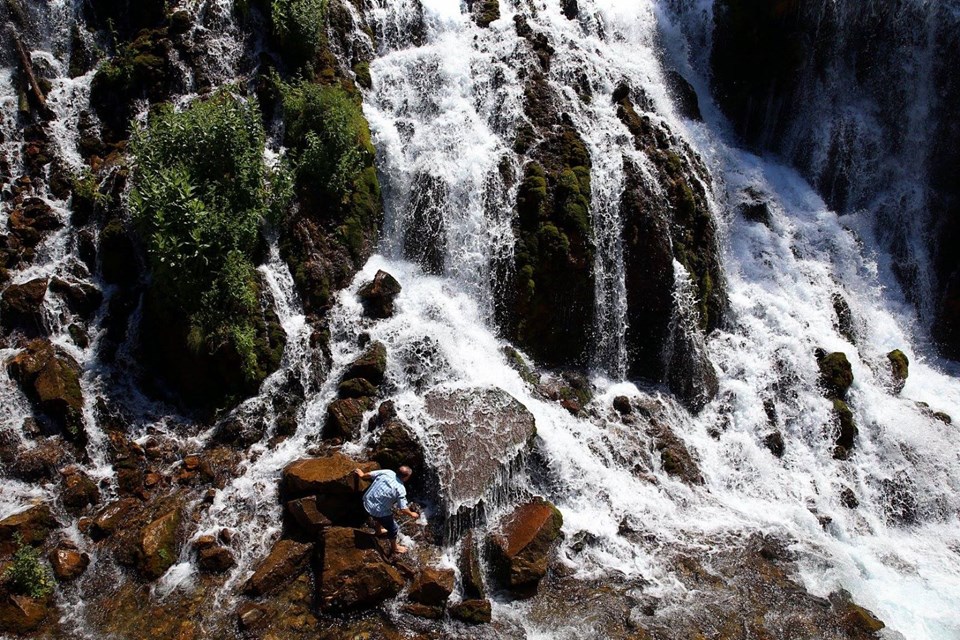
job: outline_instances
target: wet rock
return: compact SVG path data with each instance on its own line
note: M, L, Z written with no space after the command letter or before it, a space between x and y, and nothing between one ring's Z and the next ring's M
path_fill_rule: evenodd
M500 18L500 13L499 0L469 0L468 5L473 14L474 19L478 26L485 28Z
M616 396L613 401L613 408L621 414L624 415L629 415L632 411L632 409L629 398L625 396Z
M499 530L489 536L488 545L491 560L498 578L504 586L518 592L528 592L536 589L537 584L546 574L554 542L560 537L563 518L559 511L550 503L540 498L517 507L500 525Z
M407 425L395 418L390 420L383 426L371 447L372 453L371 457L379 464L381 468L396 469L403 465L409 466L416 473L424 471L425 461L423 447Z
M95 540L101 540L111 535L126 524L128 517L133 514L140 504L139 500L132 498L122 498L107 505L95 516L90 529L90 535Z
M354 378L361 378L366 380L376 387L383 382L386 369L387 358L386 347L382 342L372 342L359 358L349 365L343 376L342 380L348 380Z
M44 543L52 531L60 526L47 504L39 504L0 520L0 554L14 553L20 544L38 546Z
M536 433L535 418L519 401L500 389L482 388L452 391L434 390L425 395L426 412L435 421L429 428L430 434L438 438L445 446L436 450L447 459L437 464L436 471L439 477L442 494L441 499L450 509L475 506L487 492L501 480L500 476L506 465L525 449ZM470 439L461 437L465 433L471 433Z
M830 603L838 613L841 628L852 638L869 637L877 637L876 634L885 627L884 623L877 618L868 610L852 602L850 594L842 590L829 596Z
M820 383L829 398L845 399L847 392L853 381L852 368L844 352L819 353L817 358L820 371Z
M703 478L696 462L691 455L684 442L665 425L652 420L647 429L647 433L653 440L654 448L660 455L663 470L669 474L676 477L685 482L696 485L703 484Z
M15 594L0 595L0 631L19 633L29 633L40 626L48 614L48 601Z
M776 430L764 437L764 444L776 458L782 458L784 454L785 448L784 440L782 434Z
M197 552L197 562L200 570L209 573L224 573L236 565L236 561L232 552L227 548L216 543L216 539L212 536L202 536L197 541L195 545Z
M100 492L98 486L90 477L80 470L73 468L64 471L60 497L65 508L70 512L77 513L89 505L96 505L100 499Z
M63 298L72 312L85 320L89 320L101 305L103 298L102 292L93 285L83 282L76 282L72 283L55 276L50 282L49 289Z
M74 549L61 546L51 551L48 558L50 562L54 574L59 581L64 582L70 581L75 579L84 573L89 565L90 561L89 556Z
M377 387L364 378L353 378L348 380L344 380L338 387L338 396L341 398L363 398L375 396L377 392Z
M848 302L844 296L836 291L832 296L832 302L836 318L835 326L838 332L853 344L856 344L856 337L854 329L853 314Z
M0 316L3 320L4 333L8 334L14 331L20 331L31 338L47 334L43 320L43 304L49 282L43 278L38 278L22 284L12 284L7 287L0 298Z
M374 463L360 463L338 452L329 457L298 460L283 470L281 482L281 489L285 499L292 500L305 497L315 497L313 504L304 503L299 506L310 510L314 508L321 514L335 524L359 524L366 520L366 513L362 505L362 493L369 485L368 481L360 480L353 472L357 467L367 472L376 469L378 465Z
M460 575L464 599L483 599L486 595L482 569L479 561L479 557L472 531L468 531L462 539L460 553L458 560L458 568Z
M840 493L840 500L842 505L849 509L856 509L859 505L859 501L852 489L848 487L844 487Z
M14 476L25 481L34 482L55 478L66 457L63 440L57 438L43 439L35 447L21 451L11 463L11 471Z
M846 459L853 448L858 431L853 414L846 402L837 398L833 399L834 425L836 430L835 443L837 446L834 456L839 459Z
M449 607L450 615L455 619L471 624L485 624L491 622L491 602L487 599L468 599Z
M398 281L390 274L379 269L372 281L364 285L359 289L358 294L363 306L365 314L369 317L377 319L384 319L393 316L395 299L402 289Z
M372 407L372 400L368 398L339 398L330 403L328 407L324 436L328 438L341 438L345 440L352 440L359 435L363 422L363 414Z
M688 80L681 74L674 70L667 70L665 77L666 83L674 97L675 104L680 115L685 118L696 121L701 121L702 117L699 105L697 93Z
M251 596L259 596L264 595L289 582L305 570L313 546L286 539L280 539L273 547L267 556L258 565L254 573L244 585L243 592Z
M140 532L137 559L137 564L140 571L147 579L156 579L165 573L177 560L179 553L179 539L177 534L181 519L180 510L173 510L159 517L144 527Z
M449 192L447 184L442 177L420 172L413 179L409 199L405 212L407 222L403 238L403 248L406 258L415 262L428 274L439 275L444 274L447 243L447 231L444 213L448 208Z
M264 606L253 603L246 602L237 609L237 618L240 629L244 631L254 631L264 628L269 622L270 614L270 610Z
M301 534L309 540L319 540L323 534L323 530L332 525L332 521L319 510L317 496L308 496L303 498L287 502L285 509Z
M408 595L409 600L425 605L442 608L453 590L454 584L454 573L452 569L440 569L428 567L421 571L410 587Z
M891 374L894 384L894 389L895 393L900 393L905 385L909 372L909 359L901 350L895 349L887 354L887 358L889 362Z
M80 385L80 367L71 356L45 339L38 339L28 344L26 349L9 361L7 365L8 371L37 409L63 431L66 437L77 443L84 443L85 437L82 412L84 401Z
M444 608L439 606L431 606L414 602L404 604L400 609L405 613L422 618L433 620L438 620L444 617Z
M561 11L567 19L573 20L577 19L579 12L578 0L561 0Z
M325 531L319 580L319 600L324 610L334 612L348 611L375 606L399 593L405 582L397 569L385 561L377 540L372 534L355 529L333 526Z

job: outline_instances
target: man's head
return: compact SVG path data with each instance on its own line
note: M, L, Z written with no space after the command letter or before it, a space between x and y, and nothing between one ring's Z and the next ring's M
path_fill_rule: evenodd
M400 479L405 482L412 476L412 470L410 467L403 465L405 466L400 466L397 472Z

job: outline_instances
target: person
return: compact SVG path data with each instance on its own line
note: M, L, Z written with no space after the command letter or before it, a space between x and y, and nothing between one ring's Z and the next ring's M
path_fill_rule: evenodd
M393 511L395 505L400 512L415 519L419 519L419 514L409 508L406 497L406 489L404 484L412 475L412 470L406 466L401 466L396 473L390 470L377 470L365 473L359 468L353 472L361 479L372 480L372 484L365 492L363 498L363 505L367 512L378 524L378 535L386 533L391 543L391 547L394 554L401 554L407 551L406 547L398 544L397 537L399 528L394 518Z

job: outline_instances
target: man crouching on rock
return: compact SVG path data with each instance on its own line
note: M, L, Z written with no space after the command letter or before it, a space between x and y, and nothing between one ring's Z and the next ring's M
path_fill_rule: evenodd
M406 466L400 466L397 473L390 470L377 470L366 473L358 468L353 472L361 479L372 480L372 484L366 491L363 497L363 503L367 512L378 524L378 534L386 533L392 545L392 553L401 554L407 551L406 547L398 544L397 539L399 529L393 515L394 506L401 512L415 519L419 519L419 514L408 507L404 483L412 476L412 470Z

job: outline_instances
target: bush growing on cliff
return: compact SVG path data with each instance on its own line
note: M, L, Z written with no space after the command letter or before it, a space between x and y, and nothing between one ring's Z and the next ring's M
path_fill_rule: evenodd
M34 547L18 541L20 545L14 556L13 561L3 574L3 579L14 592L34 598L41 599L53 592L55 584L51 572L41 563L39 553Z
M323 43L327 0L270 0L270 12L273 34L280 47L292 63L299 66L311 62Z
M254 340L259 289L254 263L261 223L271 213L282 190L271 188L271 173L263 158L264 134L257 104L221 91L209 99L196 101L179 113L168 105L160 108L132 138L132 149L137 161L131 200L135 223L143 236L152 275L152 287L162 304L189 322L188 344L195 353L215 352L222 344L230 344L239 356L247 379L261 378Z

